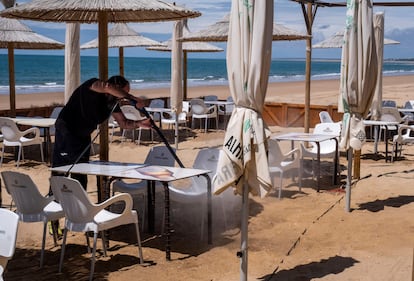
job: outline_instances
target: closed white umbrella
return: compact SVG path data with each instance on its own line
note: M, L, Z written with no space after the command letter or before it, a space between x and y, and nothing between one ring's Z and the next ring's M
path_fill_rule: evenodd
M163 45L159 42L141 35L134 30L125 23L115 23L113 27L108 31L108 48L119 48L119 74L124 76L124 47L138 47L159 46ZM85 43L80 46L81 49L99 48L99 38L97 38Z
M312 48L342 48L342 47L344 43L344 31L338 31L332 36L316 44L312 45ZM400 42L392 39L384 38L383 41L383 45L391 45L400 44Z
M181 40L185 42L190 41L197 41L218 42L222 42L227 41L228 36L229 32L229 20L230 14L226 14L222 19L215 23L199 31L187 34L184 34ZM276 41L281 40L301 40L305 39L309 37L308 35L304 34L280 24L273 23L272 40Z
M23 23L15 19L9 19L0 17L0 48L8 48L9 83L10 106L11 116L16 116L16 100L15 85L14 62L14 49L63 49L65 44L36 33Z
M73 0L33 0L33 1L10 8L0 12L0 16L25 19L30 20L68 22L91 23L98 23L99 45L99 78L105 81L108 77L108 28L107 26L109 22L146 22L169 21L177 20L188 17L199 17L201 13L177 6L173 4L158 0L139 0L141 1L127 0L110 1L102 0L89 1ZM109 141L107 125L105 121L101 126L100 143L100 160L108 160L108 141Z
M346 188L346 210L350 212L351 185L352 177L352 165L353 149L360 150L362 145L365 140L365 132L363 120L369 112L376 85L378 68L377 54L374 34L372 4L371 0L347 0L347 5L345 38L345 42L342 51L341 67L340 90L338 109L344 113L342 127L340 147L348 150L348 172Z
M268 169L266 151L267 133L266 126L262 117L262 112L268 84L268 76L271 62L272 40L273 6L273 0L232 0L227 52L227 68L229 80L230 91L236 106L229 121L224 140L223 148L218 161L217 173L213 181L213 189L215 194L219 194L232 185L236 193L242 196L241 249L238 255L241 259L240 280L247 280L248 248L248 220L249 206L248 202L249 194L264 196L271 187L271 181Z
M187 61L188 53L195 52L219 52L223 51L223 49L208 43L202 42L182 42L183 60L183 99L187 99ZM163 46L158 46L148 47L147 50L162 51L167 52L171 52L172 48L172 39L162 42ZM187 24L187 20L184 20L184 24L182 34L179 38L184 37L189 34L191 34Z

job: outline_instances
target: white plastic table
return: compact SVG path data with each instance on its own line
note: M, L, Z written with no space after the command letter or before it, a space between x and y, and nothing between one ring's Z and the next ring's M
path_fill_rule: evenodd
M47 161L50 159L51 149L51 143L50 128L54 126L57 118L30 117L17 117L12 119L19 125L32 126L42 128L44 129L44 140L46 148L45 153L45 157Z
M207 185L207 212L208 228L207 226L208 243L212 244L212 204L211 181L208 173L212 171L199 169L149 165L141 164L114 162L92 161L88 163L81 163L51 168L51 171L66 173L69 171L72 173L109 177L110 179L105 182L104 187L105 190L98 190L98 195L101 194L100 198L104 199L109 198L110 185L113 180L121 178L146 180L150 182L158 181L162 183L164 187L165 213L165 222L166 252L166 259L171 261L171 235L170 212L170 206L168 182L198 176L205 176ZM154 211L155 207L154 200L154 193L149 184L148 193L148 204L149 208L148 215L149 230L153 232L154 224ZM159 171L162 170L167 170L171 175L167 177L158 177L151 171Z
M337 170L338 162L338 140L336 135L322 134L305 133L301 133L293 132L294 133L289 133L281 135L272 136L272 139L275 139L279 141L284 140L290 140L292 144L292 149L293 149L295 141L312 142L316 143L317 147L317 190L319 193L320 187L320 142L331 140L335 140L336 144L336 151L334 161L335 165L334 166L334 172L333 181L335 185L337 182L338 168Z
M380 126L384 126L385 128L385 161L388 162L388 140L387 138L388 134L388 130L390 126L397 126L401 123L394 121L368 120L364 120L363 123L366 126L374 126L374 153L377 154L378 152L378 140L380 136L378 136L379 128Z

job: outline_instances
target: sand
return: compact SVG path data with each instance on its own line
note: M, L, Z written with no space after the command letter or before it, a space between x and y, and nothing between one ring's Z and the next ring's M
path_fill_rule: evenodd
M378 157L373 157L373 143L369 141L363 146L361 160L361 180L353 182L350 213L345 211L345 195L341 188L345 182L347 160L341 152L341 182L333 186L331 177L323 173L321 193L316 191L316 183L310 175L304 175L300 193L297 178L292 179L288 174L283 181L282 199L278 199L276 189L263 198L250 197L248 272L249 280L413 280L414 222L412 218L414 207L413 181L414 177L414 146L405 146L403 158L391 163L384 160L385 145L380 143ZM109 257L103 257L100 249L95 272L95 280L212 280L217 281L238 280L240 275L240 261L236 254L240 247L240 198L233 196L230 191L224 195L225 217L218 198L214 196L213 225L213 245L207 245L205 234L201 239L198 206L175 206L173 214L172 261L165 261L164 240L160 235L162 218L162 197L157 197L156 228L155 236L143 230L142 235L145 264L139 266L137 255L133 228L122 227L111 233ZM60 247L54 247L52 238L48 235L46 242L45 264L43 269L38 269L42 231L42 223L20 223L15 256L8 264L5 280L87 280L90 264L83 235L76 233L69 234L63 274L58 274ZM225 131L213 130L206 134L199 130L182 134L177 154L185 166L191 167L198 150L205 147L221 147ZM11 153L6 153L6 159L0 171L11 170L29 174L44 195L48 191L49 166L39 162L39 153L34 149L26 151L26 158L19 169L15 168ZM110 160L142 163L151 145L150 140L137 145L129 141L121 143L118 132L110 146ZM414 85L412 77L386 77L384 83L384 98L397 100L399 105L412 97ZM302 103L303 82L270 84L268 99L282 100L281 94L286 102ZM312 88L319 101L335 103L338 80L314 81ZM191 95L198 96L216 93L223 97L228 96L225 87L191 88ZM301 128L270 127L274 134L290 131L301 131ZM89 193L92 199L96 198L94 177L89 177ZM9 206L11 200L2 185L3 206ZM138 197L134 201L139 211L143 199ZM287 142L281 142L283 150L287 151L291 145ZM165 131L167 138L172 140L171 132ZM329 161L322 161L323 167L329 167ZM160 144L156 137L155 145Z
M392 99L397 101L399 106L403 106L405 101L413 99L414 87L414 76L387 76L383 78L383 99ZM270 83L268 88L266 101L304 104L305 84L302 80L295 82L290 82ZM313 80L311 83L311 104L320 105L336 105L339 88L339 80L334 79L330 80ZM33 106L47 106L55 104L64 104L64 93L50 92L52 93L18 94L16 97L16 108L29 108ZM188 90L188 98L204 96L211 94L215 94L221 99L226 99L230 94L228 86L204 86L202 87L190 87ZM169 88L163 88L161 89L151 89L133 90L132 93L137 96L143 96L148 98L169 97ZM0 95L0 110L9 109L9 95Z

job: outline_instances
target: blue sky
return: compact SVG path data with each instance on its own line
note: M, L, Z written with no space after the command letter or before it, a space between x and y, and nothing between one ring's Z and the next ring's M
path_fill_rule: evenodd
M385 12L385 37L402 42L398 45L384 46L384 58L414 58L414 52L412 48L414 44L414 22L412 18L414 7L374 7L374 12ZM190 31L196 31L204 28L223 18L230 10L231 1L209 0L175 0L176 4L201 12L203 16L193 19L189 19L188 24ZM345 22L345 8L324 8L320 7L317 11L313 27L313 43L316 43L343 29ZM300 5L296 2L288 0L275 0L274 17L275 22L305 33L304 19ZM159 41L164 41L171 38L172 22L164 23L130 23L129 25L140 34ZM279 41L273 43L273 58L305 58L305 41L291 41L283 42ZM65 31L65 23L22 21L36 32L64 43ZM170 53L148 51L143 48L124 48L124 56L147 57L168 57ZM81 44L98 37L96 24L81 24ZM313 58L340 58L340 49L313 49ZM219 53L193 53L188 56L192 57L225 58L225 52ZM31 51L15 50L15 54L26 53L45 54L45 51ZM80 55L97 55L97 50L83 50ZM117 49L110 49L109 56L117 56ZM63 54L63 51L47 51L47 54ZM226 43L211 43L225 49ZM2 49L0 53L6 54L7 50ZM21 4L28 1L16 1ZM384 0L376 0L375 2L384 2ZM389 2L397 2L394 0L385 0ZM339 0L328 0L337 2Z

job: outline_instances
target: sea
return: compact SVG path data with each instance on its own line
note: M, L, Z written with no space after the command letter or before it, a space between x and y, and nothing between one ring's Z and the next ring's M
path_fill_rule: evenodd
M56 55L31 55L15 54L14 59L16 94L47 92L64 92L64 56ZM160 88L166 88L170 87L171 65L171 58L124 57L124 76L130 81L132 89ZM189 87L212 85L228 85L226 59L189 58L187 62L187 83ZM305 81L306 59L272 59L269 77L269 82ZM313 58L311 67L312 71L312 80L338 79L340 74L340 59L321 59ZM383 66L384 76L401 75L414 75L414 59L410 60L385 60ZM98 77L98 56L81 56L81 82L93 77ZM8 59L7 54L0 54L0 94L9 94ZM108 64L109 71L108 77L119 74L119 64L118 57L108 57Z

